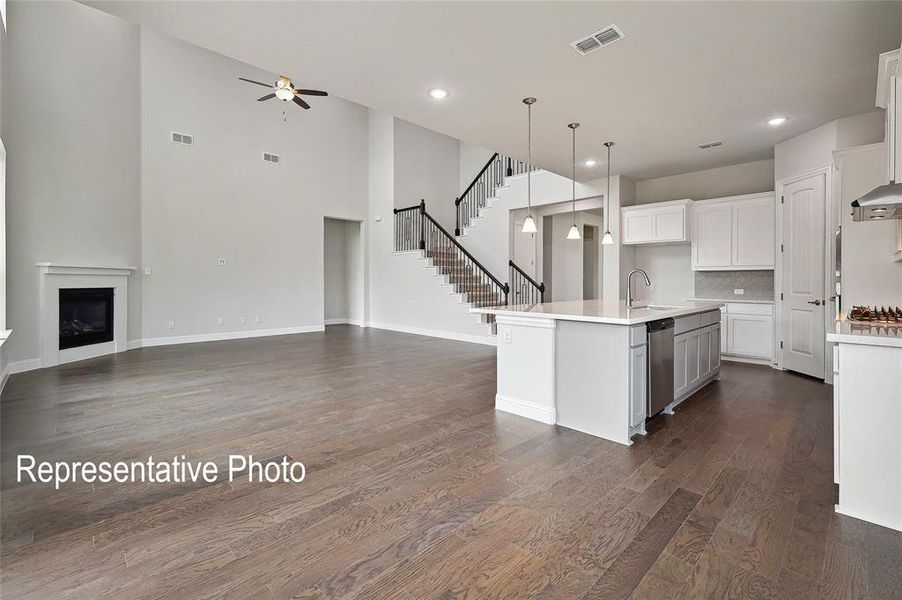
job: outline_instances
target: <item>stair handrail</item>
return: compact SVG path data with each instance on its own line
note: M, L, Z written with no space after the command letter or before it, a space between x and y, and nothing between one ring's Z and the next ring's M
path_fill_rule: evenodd
M513 260L509 260L509 267L515 271L520 277L533 287L534 287L539 296L540 303L544 303L544 295L546 287L544 282L539 283L518 266Z
M499 155L499 153L495 152L460 195L459 197L455 199L455 205L457 206L461 203L463 199L492 164Z
M439 223L425 210L425 200L421 199L420 204L410 207L392 209L395 214L402 212L414 210L419 210L419 214L434 225L437 230L460 251L463 255L467 257L474 266L497 285L504 293L504 304L508 304L508 296L510 288L509 283L503 283L495 276L465 248ZM426 249L425 236L425 227L420 226L420 230L421 236L419 242L419 247L422 251Z

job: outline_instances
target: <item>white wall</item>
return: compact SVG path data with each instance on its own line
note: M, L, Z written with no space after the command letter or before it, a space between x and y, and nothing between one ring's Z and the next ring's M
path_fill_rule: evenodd
M896 306L902 303L902 263L892 263L892 256L895 251L895 221L852 222L851 210L845 210L852 201L876 187L886 183L886 149L882 143L865 147L850 153L838 153L837 162L839 167L842 228L842 300L844 312L854 305L889 305Z
M38 357L38 294L37 261L116 266L138 265L141 251L140 196L139 29L132 24L74 2L14 2L9 5L9 27L6 41L2 135L7 150L8 326L16 331L10 341L10 361L18 361ZM128 337L141 337L141 281L133 276L130 285ZM37 92L51 86L53 93Z
M144 285L144 338L266 329L317 328L323 323L323 216L363 220L367 214L367 168L368 110L336 97L315 98L309 111L275 101L257 104L258 88L238 81L239 76L268 81L273 75L183 42L142 29L142 191L144 264L154 272ZM193 148L170 143L168 137L171 130L195 135ZM279 165L262 161L263 151L280 154ZM226 259L227 267L217 266L220 258ZM218 90L212 102L209 90Z
M769 159L724 167L640 181L636 182L636 204L685 199L699 200L774 190L774 161Z
M453 234L455 226L455 199L459 193L460 167L460 146L458 140L395 118L394 140L395 207L401 208L415 205L425 198L427 211L446 229Z
M459 175L458 194L462 193L491 157L494 153L493 151L469 144L462 141L459 144Z
M776 145L774 149L774 177L776 182L818 168L831 165L833 160L833 151L842 148L880 142L884 136L884 110L877 110L833 121Z

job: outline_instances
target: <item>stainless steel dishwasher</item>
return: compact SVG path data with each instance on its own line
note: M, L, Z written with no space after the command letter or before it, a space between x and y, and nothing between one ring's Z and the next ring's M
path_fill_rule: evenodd
M651 417L662 411L669 404L674 401L674 345L673 340L674 322L672 318L647 322L648 342L648 387L647 416Z

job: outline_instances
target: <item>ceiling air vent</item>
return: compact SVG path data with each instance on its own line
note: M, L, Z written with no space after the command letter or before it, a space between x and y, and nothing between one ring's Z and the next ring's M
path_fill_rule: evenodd
M193 135L175 132L171 132L171 142L184 145L193 145L194 140Z
M263 152L263 161L278 164L280 160L279 155Z
M625 37L620 28L615 25L611 25L603 29L571 43L571 46L579 53L583 55L598 49L609 45Z
M710 141L712 142L708 142L700 144L697 146L701 149L706 149L718 147L723 145L723 141Z

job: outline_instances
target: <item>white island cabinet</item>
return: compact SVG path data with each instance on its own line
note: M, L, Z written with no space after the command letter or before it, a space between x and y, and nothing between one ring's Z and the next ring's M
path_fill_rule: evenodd
M630 444L633 434L644 434L648 396L649 356L646 322L672 317L682 329L678 334L694 339L691 350L680 354L693 363L692 383L676 392L668 409L718 376L719 367L718 353L719 339L719 302L690 302L680 306L632 308L590 300L531 305L472 309L475 313L495 314L498 338L496 409L552 424L556 424L624 444Z
M834 378L834 481L839 485L839 501L835 508L836 512L897 530L902 531L902 328L875 324L859 324L839 319L833 332L827 334L827 340L835 343L833 360Z

